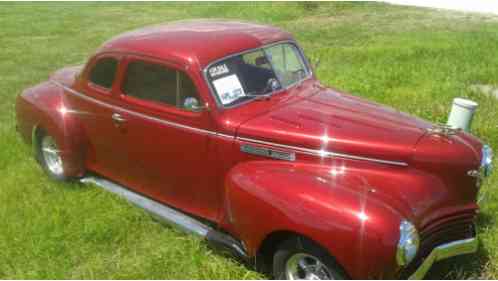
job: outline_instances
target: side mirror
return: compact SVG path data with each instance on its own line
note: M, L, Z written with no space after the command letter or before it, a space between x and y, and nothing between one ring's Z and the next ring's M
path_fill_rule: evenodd
M272 78L267 81L267 89L271 89L269 90L274 91L278 89L279 87L280 89L280 84L277 79Z
M187 97L184 101L183 108L184 106L184 109L195 112L198 112L207 109L207 107L199 104L199 102L197 98L193 97Z

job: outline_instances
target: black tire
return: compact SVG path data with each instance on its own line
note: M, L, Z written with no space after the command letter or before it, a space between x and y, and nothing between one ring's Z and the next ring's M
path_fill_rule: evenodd
M308 256L311 258L316 258L326 268L327 276L326 278L322 275L323 279L347 279L347 276L341 267L327 251L309 239L302 237L293 237L284 241L280 244L275 252L273 259L273 276L275 279L284 280L289 279L287 275L287 264L291 258L299 256Z
M43 149L42 147L44 139L48 137L53 138L42 129L40 129L37 134L37 144L36 158L40 165L44 171L52 180L59 181L69 181L73 178L68 177L67 178L62 170L62 173L58 173L52 172L54 171L49 168L49 161L46 157L42 150Z

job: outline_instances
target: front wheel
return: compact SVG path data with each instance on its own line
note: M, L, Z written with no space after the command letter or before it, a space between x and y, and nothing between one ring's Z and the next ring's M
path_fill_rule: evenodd
M299 280L322 280L345 279L342 269L328 253L328 252L313 242L303 237L294 237L283 242L279 245L273 259L273 274L276 279Z

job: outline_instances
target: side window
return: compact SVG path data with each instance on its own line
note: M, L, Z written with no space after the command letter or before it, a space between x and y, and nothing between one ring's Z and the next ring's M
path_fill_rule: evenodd
M193 83L185 73L157 64L140 61L133 61L128 64L122 88L123 93L129 96L148 101L175 106L179 108L183 108L184 103L187 98L192 97L198 99L198 95L195 87Z
M102 58L94 65L90 73L89 81L99 86L109 89L111 88L116 75L117 68L118 64L117 60L114 58Z
M154 64L141 61L134 61L129 63L126 72L125 80L122 89L125 94L140 99L176 106L176 71L157 64Z

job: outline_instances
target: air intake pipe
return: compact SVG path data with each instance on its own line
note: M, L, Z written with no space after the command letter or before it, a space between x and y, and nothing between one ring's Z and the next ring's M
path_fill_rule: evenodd
M453 128L458 128L463 130L469 132L474 113L477 108L478 104L474 101L462 98L454 98L452 108L448 119L447 124Z

